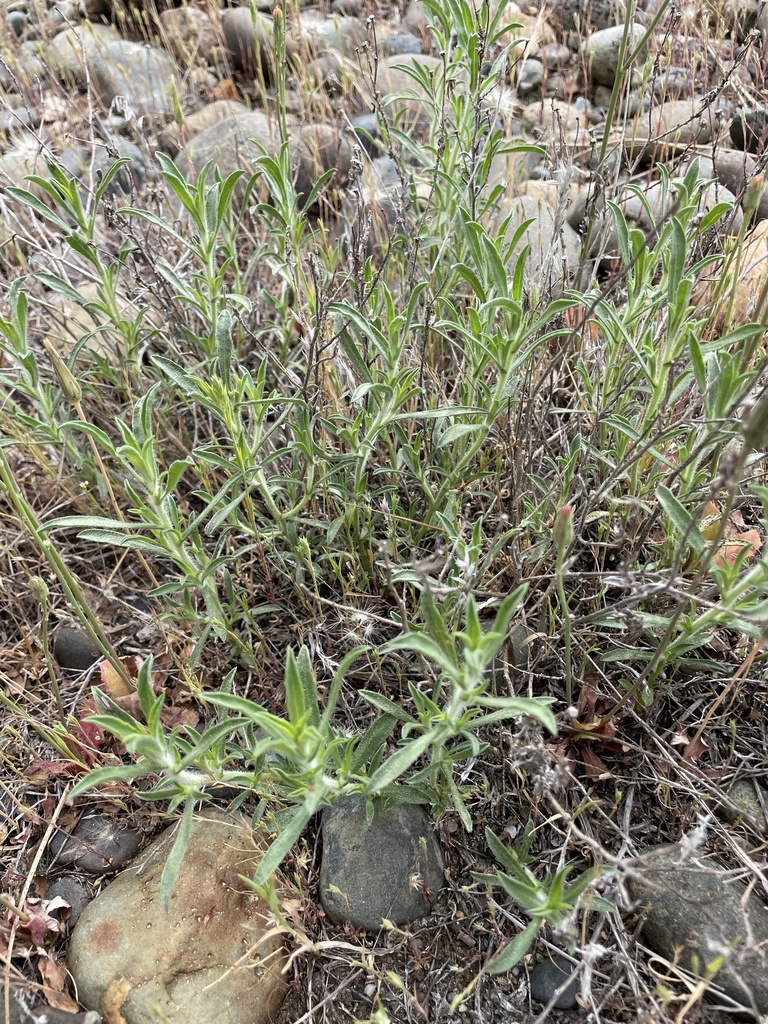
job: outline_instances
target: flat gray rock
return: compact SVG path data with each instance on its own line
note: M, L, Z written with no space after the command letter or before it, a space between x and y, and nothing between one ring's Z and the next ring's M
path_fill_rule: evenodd
M761 1014L768 1012L768 973L765 969L765 950L768 946L768 914L765 897L756 886L749 894L746 885L712 861L698 855L686 858L681 845L665 845L652 848L630 864L634 872L627 880L633 898L646 909L643 937L653 950L700 976L720 957L724 958L723 966L716 973L714 984L732 998Z
M208 1024L265 1024L280 1005L285 987L280 973L285 957L278 936L266 934L273 924L267 907L239 877L253 875L263 853L243 817L211 811L194 819L186 854L166 912L159 891L162 872L175 837L175 825L165 831L139 858L139 863L121 873L84 911L72 935L68 961L80 1000L90 1010L99 1010L109 1020L123 1024L187 1024L198 1021Z
M428 915L443 883L443 857L429 816L421 806L404 804L375 814L371 824L367 824L364 797L355 796L342 799L324 812L322 823L323 850L320 877L321 902L328 916L337 923L349 922L354 926L370 931L379 930L384 917L399 926Z

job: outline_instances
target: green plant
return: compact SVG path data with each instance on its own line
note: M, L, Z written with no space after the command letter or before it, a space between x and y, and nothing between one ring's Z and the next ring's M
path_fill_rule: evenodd
M486 829L486 838L490 851L505 870L492 874L475 872L473 877L478 881L499 887L532 917L530 923L486 965L485 972L493 974L506 972L521 960L531 947L539 931L546 925L560 930L578 909L590 909L613 914L617 908L609 901L587 890L607 869L587 868L569 885L567 879L572 870L567 866L539 880L529 866L534 861L529 852L534 834L533 823L529 821L519 842L513 848L503 844L491 829Z

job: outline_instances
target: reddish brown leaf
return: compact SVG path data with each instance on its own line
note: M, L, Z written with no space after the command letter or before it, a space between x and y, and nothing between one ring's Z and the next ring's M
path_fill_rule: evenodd
M595 752L589 743L581 743L579 746L579 753L583 761L585 770L586 777L592 781L598 781L611 778L612 774L607 766Z

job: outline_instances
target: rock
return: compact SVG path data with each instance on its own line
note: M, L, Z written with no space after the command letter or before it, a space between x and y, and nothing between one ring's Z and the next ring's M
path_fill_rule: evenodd
M196 56L208 63L215 63L217 56L223 55L223 48L220 43L212 21L206 12L197 7L187 6L167 9L160 14L160 26L165 35L167 47L182 67L189 68Z
M248 5L244 7L227 8L221 12L221 28L234 68L255 79L261 72L269 82L273 79L273 69L275 58L274 32L272 19L261 13L255 12L253 20Z
M116 31L110 26L96 24L86 21L80 25L64 30L54 37L47 49L47 58L49 65L55 69L65 84L71 84L80 89L84 89L87 83L86 74L86 67L90 67L98 56L107 56L111 44L119 44L121 40Z
M89 668L100 660L102 656L99 650L86 632L76 627L59 627L54 638L52 653L59 666L63 668L83 671Z
M553 1009L570 1009L576 1006L576 998L578 991L578 979L572 976L577 968L564 955L556 953L547 953L544 959L532 969L529 981L531 998L546 1006L559 988L566 986L553 1002Z
M722 802L721 809L722 815L731 823L735 825L743 823L758 833L764 836L768 835L768 816L766 812L768 805L768 791L753 780L742 779L735 782L728 792L728 803Z
M142 835L138 830L114 817L103 814L90 814L80 819L71 834L57 832L51 841L49 849L56 867L74 866L87 873L97 875L112 873L120 868L139 851Z
M175 67L165 50L124 40L109 43L107 54L95 56L92 69L93 80L101 99L109 107L118 96L122 97L135 116L172 112L172 86L179 87Z
M711 139L716 128L716 118L710 107L702 108L701 103L691 99L670 101L653 108L648 114L639 114L633 124L623 133L625 150L629 156L641 162L656 161L670 159L675 152L685 150L692 146L705 144Z
M554 0L549 9L550 21L563 32L579 32L604 30L625 22L626 6L623 0Z
M377 88L383 96L383 105L394 126L408 134L424 135L428 132L433 115L433 102L428 91L413 76L408 69L423 68L436 81L443 73L443 61L439 58L423 55L403 55L386 59L378 65ZM454 80L458 86L461 80L456 76Z
M332 16L337 16L342 15L359 17L365 13L365 0L332 0L329 10Z
M524 277L526 289L537 297L548 296L557 297L571 284L580 259L581 243L577 234L564 219L560 224L547 197L525 194L520 195L508 194L500 198L491 223L491 230L498 230L505 219L511 215L506 231L506 238L510 239L525 221L532 220L510 253L508 268L513 273L525 248L530 248L525 258Z
M683 67L669 66L660 72L653 85L653 94L662 102L690 96L694 92L695 84L691 70Z
M188 158L196 175L209 160L215 161L223 177L240 168L254 170L256 161L261 154L257 144L263 146L269 154L274 155L280 147L276 125L264 112L254 111L240 114L220 122L201 132L190 141L184 154L179 154L175 161L183 170ZM351 156L351 147L339 130L329 125L321 123L303 125L291 122L289 145L296 189L301 194L306 194L325 171L335 167L343 178L348 173Z
M357 137L362 147L371 158L375 158L383 154L384 146L381 136L377 114L367 114L356 118L352 123Z
M97 181L120 159L129 159L129 163L122 166L112 178L105 191L106 195L111 198L120 193L126 196L143 190L147 179L147 166L144 155L138 147L127 139L116 137L111 142L109 149L117 152L117 158L105 148L98 148L92 164Z
M397 33L379 41L379 53L384 57L419 54L422 52L422 45L420 40L414 35L405 31L404 33Z
M147 307L137 305L128 298L120 286L116 293L117 309L124 322L121 330L106 314L99 299L96 282L90 281L75 288L82 299L82 306L66 296L54 294L47 312L49 339L62 356L69 357L74 346L81 343L84 350L92 352L115 365L129 357L136 359L138 351L128 352L126 334L130 331L131 340L136 343L137 349L144 336L144 325L149 332L160 323L158 314Z
M320 898L327 915L337 923L346 922L369 931L378 930L384 917L399 926L428 915L443 883L443 857L431 822L424 809L416 805L404 804L382 811L377 808L370 826L366 820L365 798L356 796L341 799L322 813L323 852L320 873Z
M52 1006L41 1004L27 1014L22 1024L101 1024L102 1018L100 1014L94 1011L90 1011L78 1013L70 1013Z
M613 86L619 67L619 53L625 30L624 23L592 33L585 41L583 47L583 54L588 63L588 72L592 84ZM626 57L628 57L641 40L644 34L643 27L633 23L628 32Z
M718 331L725 328L726 307L730 305L729 328L734 328L761 319L765 312L764 296L768 291L768 220L761 220L748 236L740 255L729 268L729 280L720 298L720 306L716 323ZM711 300L715 288L721 288L722 264L716 263L705 270L704 276L697 284L691 300L700 307ZM762 300L763 306L758 307Z
M546 134L557 133L558 137L580 131L586 127L587 120L585 114L574 105L566 102L547 98L537 102L529 104L522 109L521 117L524 128L529 131L539 128Z
M404 28L410 33L427 44L426 48L428 49L431 34L426 14L421 0L411 0L406 9L402 21Z
M768 110L764 108L758 108L740 112L730 121L729 132L732 143L736 149L753 153L761 153L765 147L768 136Z
M758 20L765 8L764 0L721 0L721 2L712 4L710 8L710 23L713 27L720 28L724 25L728 27L739 42L744 42L750 30L758 26Z
M20 11L12 11L6 15L5 22L8 29L14 33L17 37L21 37L27 25L27 13Z
M567 64L571 58L571 50L565 45L561 43L548 43L541 47L540 54L540 58L544 66L548 70L555 70L560 68Z
M706 156L698 156L700 178L715 178L735 196L741 196L744 189L755 173L756 159L744 152L718 148L713 149L713 160ZM755 216L756 221L768 218L768 190L765 190L758 204Z
M162 148L173 157L196 135L208 128L231 117L244 113L249 113L248 108L242 103L235 100L224 99L217 100L186 116L180 130L177 125L170 126L161 133Z
M768 974L765 970L763 951L768 943L768 912L759 886L750 893L745 885L712 861L700 855L687 856L682 844L653 847L631 863L628 884L633 898L647 911L643 926L643 938L654 951L701 977L709 965L723 956L723 966L717 971L713 983L730 997L762 1014L768 1012Z
M306 10L301 16L299 31L293 31L291 35L291 51L289 55L300 69L307 58L333 52L349 59L356 59L359 50L367 40L367 27L359 18L346 16L326 17ZM386 35L384 26L381 22L377 27L377 37L382 38Z
M66 919L68 931L71 931L77 923L84 909L93 900L93 893L87 882L78 876L66 874L56 879L48 886L45 896L46 901L61 899L65 901L69 908L69 913ZM61 917L61 910L51 912Z
M519 63L516 68L516 84L519 95L526 95L537 89L542 85L544 78L544 65L539 59L529 58Z
M72 935L68 961L81 1003L90 1009L109 1008L111 1022L129 1024L153 1024L160 1018L167 1024L214 1021L218 1024L265 1024L282 1002L285 986L279 973L286 959L278 936L265 937L273 922L267 905L240 878L254 874L263 851L244 817L211 811L194 818L187 850L166 912L159 891L160 879L177 831L173 825L145 850L138 865L121 873L86 909Z

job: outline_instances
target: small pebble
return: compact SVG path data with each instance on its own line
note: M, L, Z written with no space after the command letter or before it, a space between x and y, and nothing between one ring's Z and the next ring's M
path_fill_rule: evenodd
M101 659L101 654L89 636L82 630L75 627L62 627L57 632L53 642L53 655L58 664L63 668L82 671L89 668Z
M55 880L48 886L45 896L46 900L52 900L56 898L60 898L66 901L70 908L67 924L68 930L74 928L82 912L94 897L89 885L86 881L74 875L63 875ZM61 915L61 910L53 911L57 916Z
M552 954L534 967L530 976L530 996L536 1001L542 1004L548 1004L557 990L569 979L574 972L576 966L563 956L558 954ZM576 998L578 990L578 979L574 977L555 1000L553 1006L558 1009L570 1009L576 1006Z
M50 850L57 867L76 867L88 873L97 875L114 872L138 852L142 834L137 830L110 816L98 814L93 814L80 819L70 836L59 831L50 843Z
M17 37L20 37L23 33L27 23L27 14L21 11L12 11L6 15L5 21L9 29L13 31Z
M516 69L516 82L519 95L527 95L542 85L544 74L544 66L541 61L533 58L529 58L521 62Z
M373 159L379 156L385 151L381 138L378 119L375 114L365 114L354 119L353 126L357 137L364 151Z

